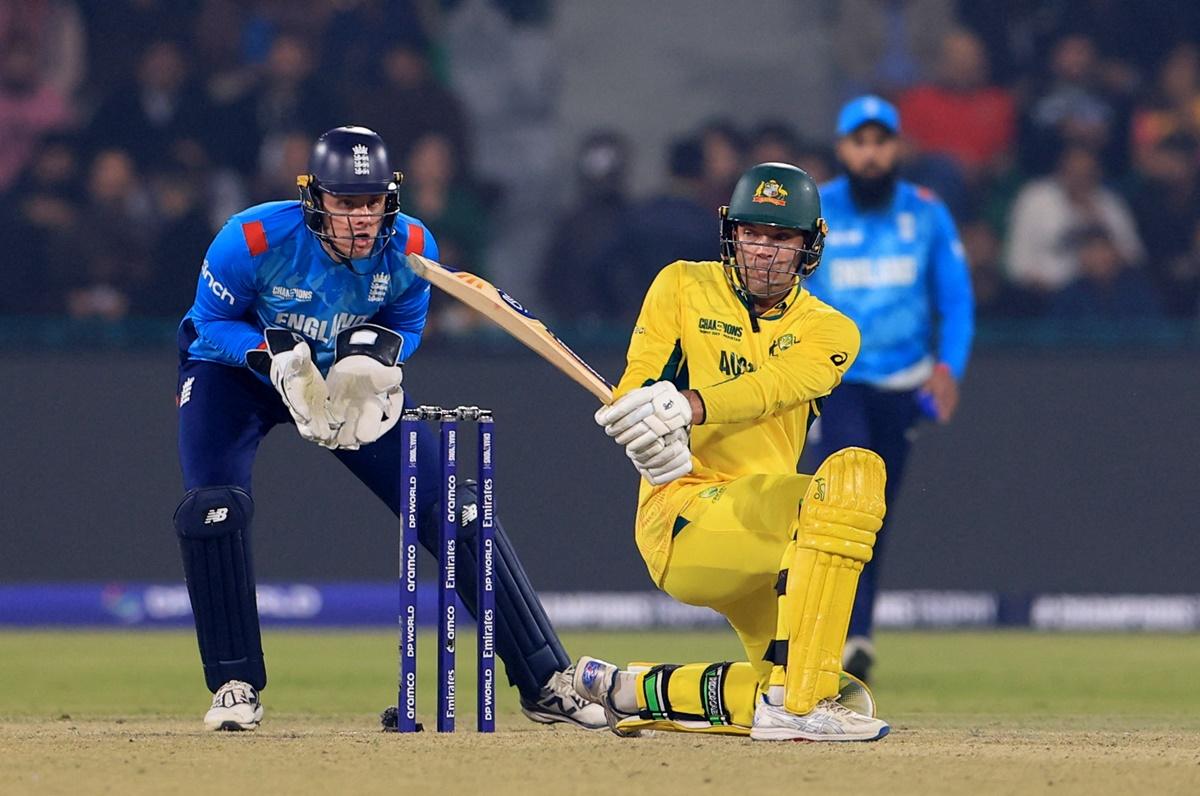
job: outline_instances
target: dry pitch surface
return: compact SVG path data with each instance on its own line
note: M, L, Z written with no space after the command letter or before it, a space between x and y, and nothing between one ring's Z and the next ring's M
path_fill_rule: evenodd
M0 793L356 793L650 793L654 794L819 792L908 794L965 793L1200 793L1200 714L1178 673L1200 670L1200 642L1192 637L1114 636L1043 636L1028 634L902 634L881 638L882 653L893 661L879 672L879 697L894 734L874 744L763 744L743 739L662 734L642 740L536 726L516 714L514 700L502 704L501 732L489 738L472 732L471 692L460 693L460 733L399 736L378 732L373 713L386 703L394 673L390 639L384 634L270 634L266 640L274 681L267 692L267 720L256 734L209 734L199 730L203 696L194 694L195 655L187 634L20 634L0 634ZM724 634L651 635L570 636L568 647L629 659L646 646L692 659L701 651L730 654ZM471 650L462 649L462 678L471 678ZM420 693L428 706L431 688Z

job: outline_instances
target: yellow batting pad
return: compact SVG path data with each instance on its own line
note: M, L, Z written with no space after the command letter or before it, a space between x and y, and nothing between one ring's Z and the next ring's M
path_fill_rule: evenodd
M759 677L756 669L748 662L695 663L682 665L656 664L638 672L636 680L637 690L638 719L656 724L640 728L692 732L700 731L745 734L752 723L759 691Z
M784 707L797 714L809 713L820 700L838 695L842 675L841 658L860 573L864 564L870 561L877 532L881 529L885 511L884 492L886 477L884 463L876 453L860 448L845 448L827 458L814 474L801 506L794 556L790 563L784 562L788 570L785 592L780 601L780 638L787 641Z

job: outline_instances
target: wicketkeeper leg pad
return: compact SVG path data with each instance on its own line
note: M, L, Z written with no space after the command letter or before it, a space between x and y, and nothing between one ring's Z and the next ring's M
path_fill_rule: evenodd
M821 464L810 483L800 508L797 537L784 553L777 590L779 594L778 631L766 657L775 663L770 684L784 686L784 708L796 714L807 714L821 700L838 695L842 673L841 657L860 572L872 555L873 546L885 512L884 490L886 478L884 463L876 453L860 448L847 448L834 453Z
M250 528L253 515L253 500L247 492L235 485L193 489L187 493L177 509L174 517L207 685L214 694L228 680L243 680L261 691L267 683L260 631L250 545Z

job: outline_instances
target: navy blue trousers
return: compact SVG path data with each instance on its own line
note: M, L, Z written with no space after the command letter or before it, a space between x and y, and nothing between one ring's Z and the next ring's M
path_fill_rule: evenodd
M184 359L179 367L179 451L185 490L218 486L238 486L252 496L252 468L261 439L277 424L293 425L291 416L273 387L261 381L250 370L204 361ZM526 698L534 699L547 679L570 663L513 550L497 527L497 652L505 664L510 681ZM403 502L399 475L405 450L398 425L380 439L357 450L336 450L331 453L398 516ZM421 423L418 444L418 498L420 517L418 532L421 544L433 553L437 550L440 492L439 440L435 431ZM460 547L458 587L460 599L474 617L476 601L476 572L464 543ZM241 677L222 668L222 677L253 682L260 677ZM193 612L206 609L193 603ZM249 620L257 627L257 613Z
M861 447L877 452L885 462L887 473L885 496L887 507L886 521L875 543L872 560L865 566L861 575L848 631L849 636L871 636L873 631L873 616L879 574L884 564L891 537L888 528L893 524L897 499L910 449L910 436L920 417L915 391L885 391L865 384L844 382L823 400L820 418L820 440L814 448L821 459L840 449L851 446Z

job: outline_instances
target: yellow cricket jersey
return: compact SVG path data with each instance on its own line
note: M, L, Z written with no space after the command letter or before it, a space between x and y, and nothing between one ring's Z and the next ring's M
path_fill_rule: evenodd
M809 424L819 412L818 401L834 389L859 352L859 331L851 320L797 286L789 296L755 321L730 285L721 263L676 261L663 269L649 288L631 338L625 371L616 389L616 397L659 380L673 381L679 389L696 389L707 408L705 422L692 428L693 473L658 488L641 481L636 531L637 544L656 583L660 585L670 554L673 524L686 503L705 488L749 474L795 474Z

